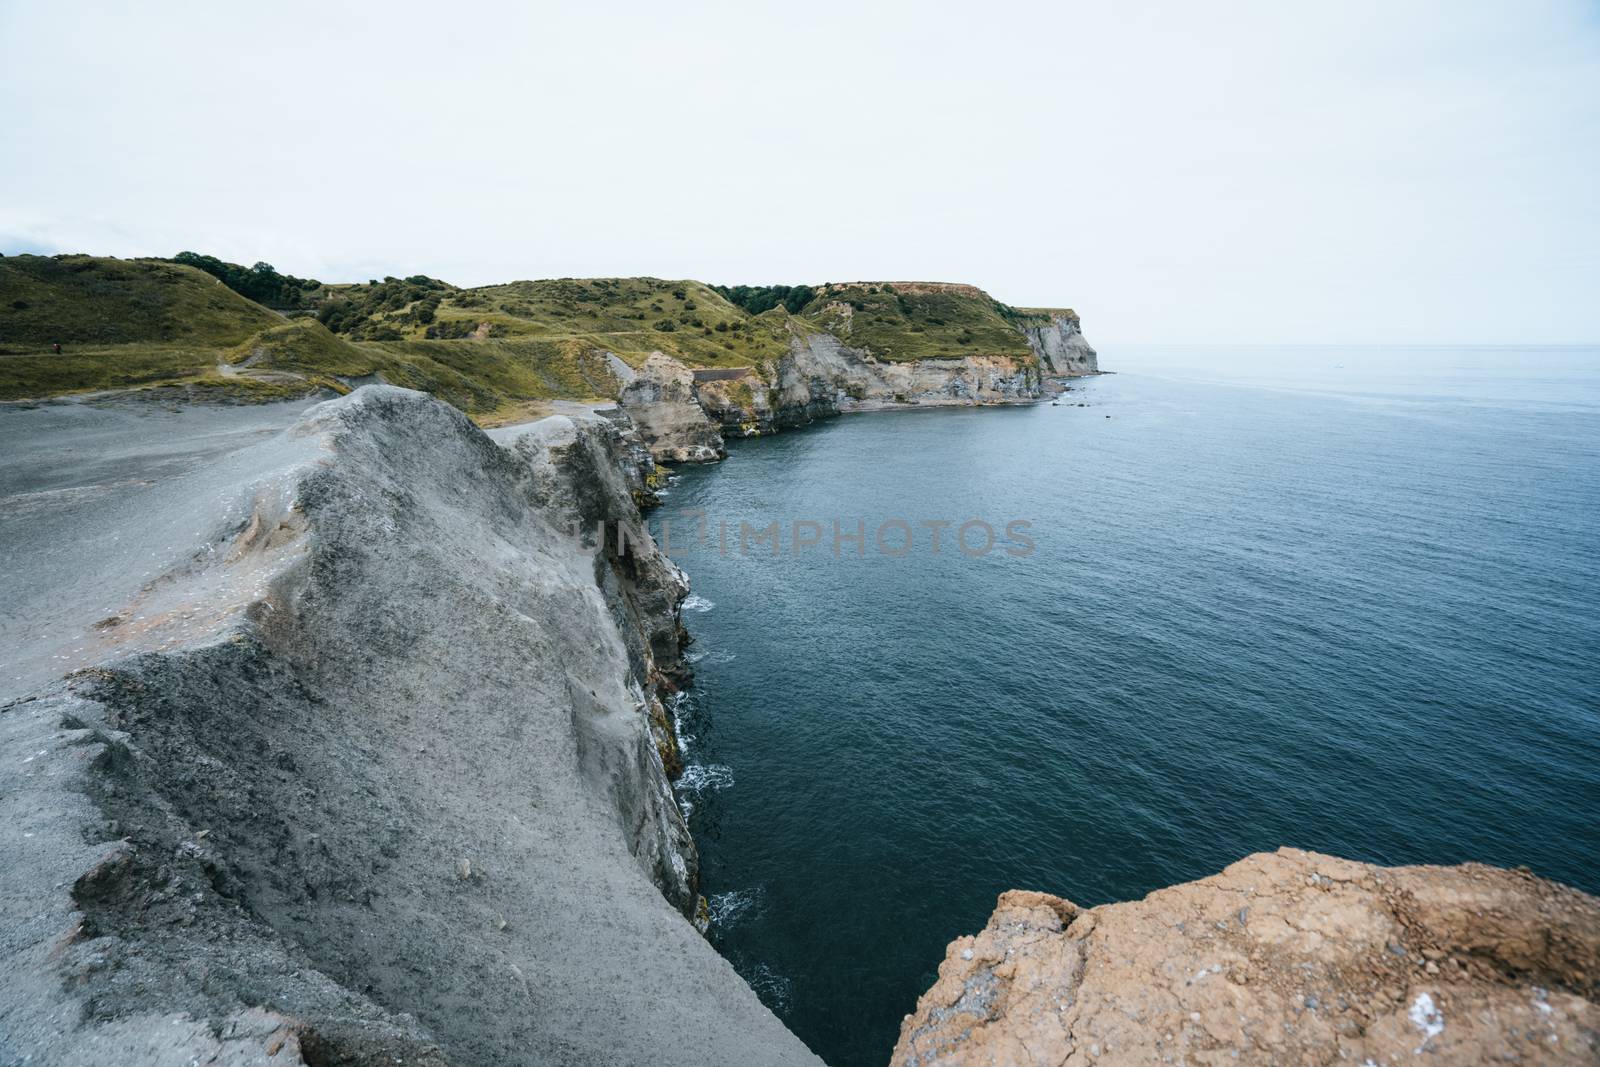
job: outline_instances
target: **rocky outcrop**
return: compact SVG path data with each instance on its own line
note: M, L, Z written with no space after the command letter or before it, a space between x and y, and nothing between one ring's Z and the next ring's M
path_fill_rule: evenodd
M594 417L558 417L490 439L457 411L420 393L378 385L312 408L288 429L201 464L157 464L103 492L123 493L118 530L143 534L106 545L94 613L74 617L65 650L89 666L0 710L0 962L0 1063L815 1063L696 930L695 853L669 785L670 729L660 700L681 678L683 574L650 544L616 541L614 523L639 524L633 501L648 476L624 425ZM10 567L45 575L61 555L53 524L95 497L57 495L5 513ZM151 431L180 439L181 421Z
M1600 900L1527 874L1480 866L1383 868L1290 849L1248 857L1215 876L1153 893L1141 901L1084 909L1044 893L1005 892L983 932L953 941L934 985L905 1020L892 1060L895 1065L1228 1063L1269 1064L1531 1063L1590 1064L1600 1061Z
M872 410L901 405L950 406L1024 402L1039 398L1040 376L1037 368L1024 361L998 356L973 356L960 359L933 359L899 362L879 361L869 354L846 345L830 334L810 333L793 337L789 354L779 368L780 406L791 409L815 410L826 405L839 412Z
M677 360L658 352L652 354L623 386L619 395L619 404L634 422L642 439L658 461L671 463L715 461L726 454L722 437L697 400L693 372Z
M1063 376L1078 376L1098 373L1097 354L1081 333L1079 316L1069 311L1051 311L1041 313L1047 321L1041 323L1019 322L1019 328L1048 373Z
M724 437L744 437L770 434L785 425L798 425L792 418L786 418L775 389L753 368L709 368L694 371L696 397L709 418L718 425Z
M869 352L850 347L830 333L794 331L788 353L774 366L733 371L694 371L696 396L704 410L726 436L753 436L801 426L843 413L907 406L966 406L1030 402L1040 398L1044 385L1040 367L1027 360L996 356L898 361L877 360Z

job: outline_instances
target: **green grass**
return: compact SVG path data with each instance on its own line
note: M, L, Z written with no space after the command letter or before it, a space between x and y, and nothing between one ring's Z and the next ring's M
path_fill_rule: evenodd
M495 422L526 408L528 402L558 399L599 400L614 397L619 385L601 355L589 346L567 341L509 338L488 340L368 342L358 346L376 360L375 369L393 384L430 391L484 422Z
M789 349L788 317L752 317L700 282L643 278L525 281L467 291L444 302L437 313L440 320L463 318L497 327L507 335L569 340L609 350L636 367L654 351L661 351L692 366L749 366L775 361Z
M700 282L643 278L604 278L521 281L469 290L443 289L393 307L368 312L354 326L357 337L390 336L408 340L479 338L574 343L614 353L636 367L653 351L661 351L694 366L749 366L778 359L788 348L789 318L781 313L752 317ZM419 302L438 298L425 322L416 314Z
M0 353L46 352L51 345L95 345L165 342L181 348L235 345L282 317L233 292L211 276L194 268L156 260L123 260L84 256L24 256L0 257Z
M314 379L330 376L352 379L378 375L391 384L432 392L472 415L490 418L520 409L529 401L604 399L614 395L619 385L603 358L590 346L562 340L551 341L521 338L474 340L419 340L352 342L333 334L315 320L299 319L266 331L230 352L229 363L251 372L292 372Z
M63 353L0 354L0 400L27 399L78 392L135 388L152 384L176 382L214 373L219 350L182 347L161 343L117 345L65 346Z
M1000 356L1027 361L1033 358L1031 350L1014 324L1021 314L971 286L919 283L846 283L821 286L816 297L802 310L801 316L815 327L834 334L851 347L866 349L879 359L893 361L974 356Z
M227 351L263 330L284 323L282 317L240 296L201 270L158 260L119 260L101 256L0 256L0 399L19 399L88 391L127 389L159 384L214 385L232 394L267 393L263 383L250 384L227 379L215 370Z
M373 372L373 360L356 345L333 334L315 320L302 318L278 324L260 332L228 352L225 357L227 363L237 368L252 370L267 370L343 376L360 376Z

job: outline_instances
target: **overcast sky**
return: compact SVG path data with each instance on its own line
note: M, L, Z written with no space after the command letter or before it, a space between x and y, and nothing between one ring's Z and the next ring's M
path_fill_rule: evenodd
M475 3L90 4L0 0L0 251L85 251L126 256L193 250L332 281L424 272L467 286L524 277L650 274L735 284L895 278L971 281L1013 305L1071 304L1100 347L1123 342L1564 343L1600 341L1600 4L1592 0L1156 3Z

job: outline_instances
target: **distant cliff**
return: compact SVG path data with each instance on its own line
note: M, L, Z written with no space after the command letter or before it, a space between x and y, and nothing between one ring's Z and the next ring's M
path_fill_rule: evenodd
M1031 402L1061 390L1064 379L1098 373L1097 354L1084 338L1076 312L1063 309L1011 309L971 286L899 282L822 288L802 315L786 318L787 347L750 366L697 368L657 353L637 372L641 381L621 391L622 406L643 424L662 422L656 397L672 392L673 429L647 435L659 460L670 462L719 458L723 450L721 436L759 436L847 412L903 406L971 406ZM704 412L704 420L681 404L686 386Z

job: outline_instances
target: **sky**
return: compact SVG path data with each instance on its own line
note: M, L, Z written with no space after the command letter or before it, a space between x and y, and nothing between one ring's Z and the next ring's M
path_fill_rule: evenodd
M1074 306L1094 343L1562 344L1600 342L1600 4L1594 0L1156 3L991 2L623 3L109 3L0 0L0 251L168 256L187 249L332 282L424 273L466 286L530 277L641 275L753 284L867 280L970 281L1014 306Z

